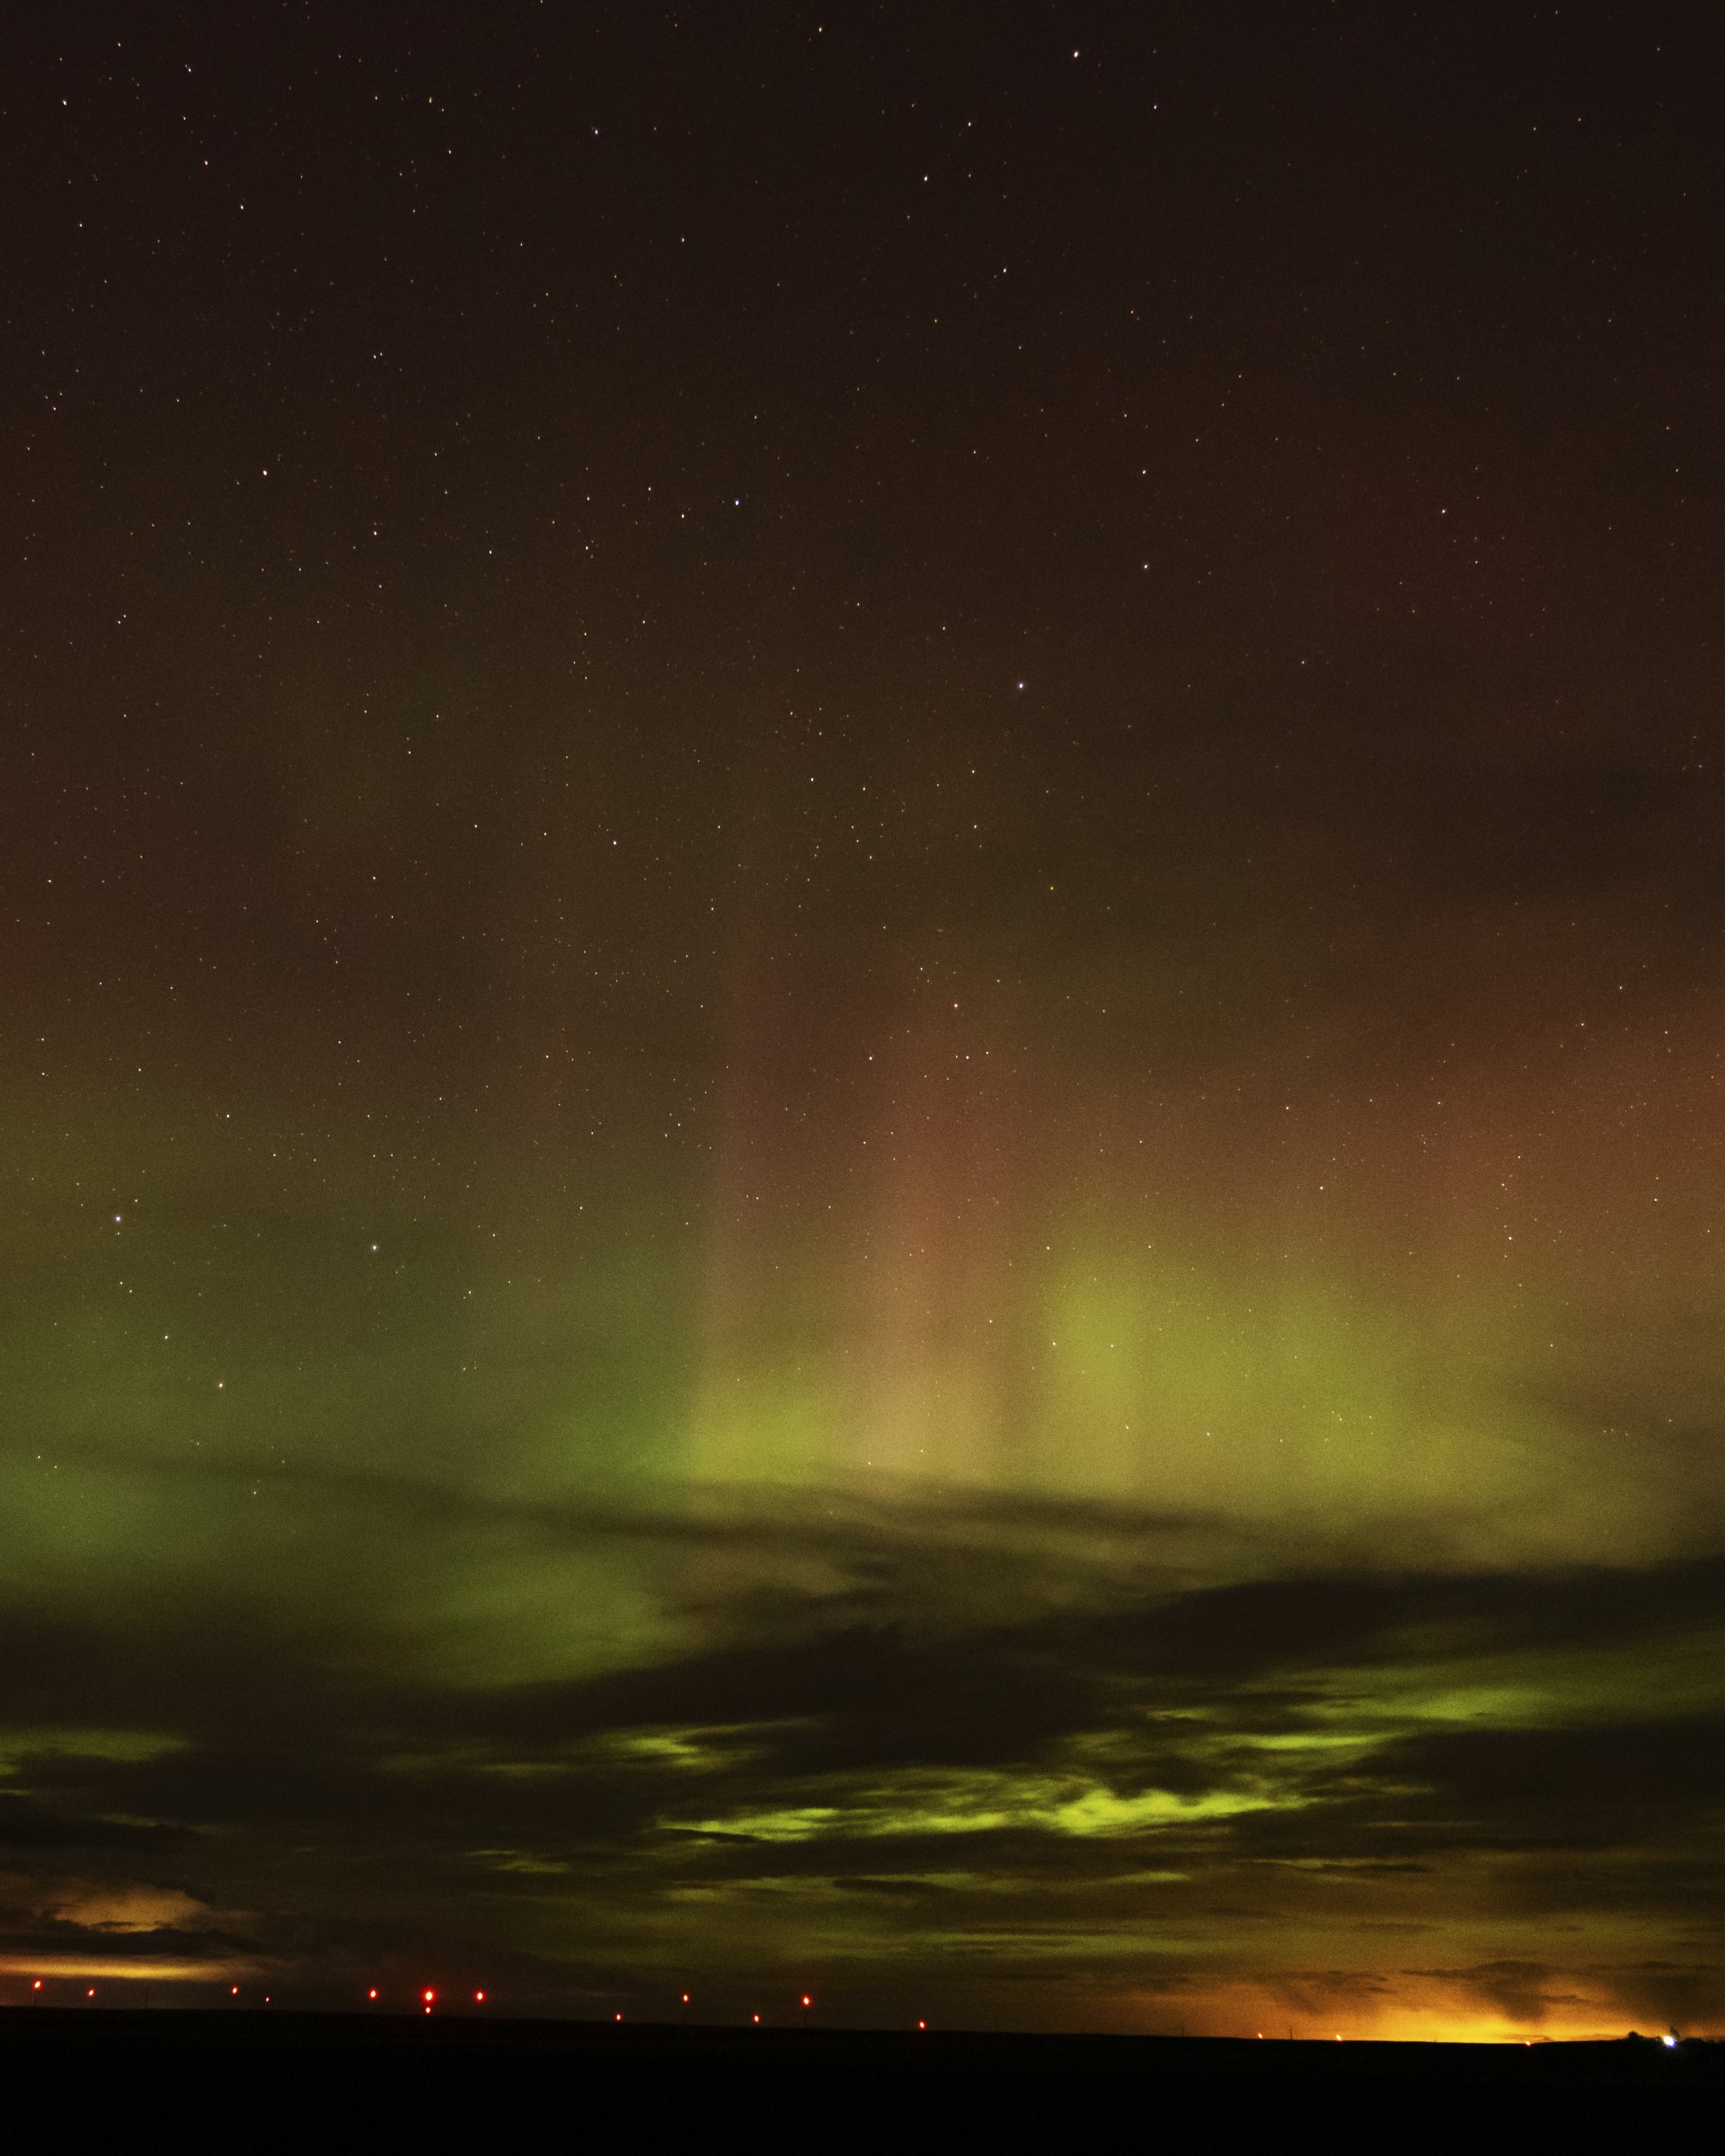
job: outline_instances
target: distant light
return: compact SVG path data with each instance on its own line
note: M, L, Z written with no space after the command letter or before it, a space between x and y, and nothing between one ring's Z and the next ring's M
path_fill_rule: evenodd
M1673 2033L1664 2037L1661 2040L1665 2047L1668 2049L1676 2048L1678 2042L1677 2037Z
M38 1991L43 1989L43 1981L39 1978L33 1981L32 1989Z
M614 2021L619 2024L623 2021L623 2014L619 2011L614 2015Z
M926 2029L926 2023L924 2019L919 2019L916 2026L919 2031Z
M752 2020L755 2025L759 2025L761 2018L758 2013L755 2013L752 2017Z
M812 2001L810 1995L803 1994L801 2001L802 2007L806 2009L811 2006Z
M87 1990L86 1996L93 1999L95 1995L94 1987L92 1987Z
M690 1994L686 1992L681 1996L681 2002L686 2005L690 2004Z
M428 2006L433 2002L436 1995L434 1990L427 1989L422 1993L422 1998Z
M483 2003L486 1996L484 1990L478 1990L474 1995L475 2002Z
M237 1985L230 1986L230 1996L238 1996L239 1988Z
M371 2001L376 2001L378 1997L378 1992L375 1987L368 1990L367 1997Z

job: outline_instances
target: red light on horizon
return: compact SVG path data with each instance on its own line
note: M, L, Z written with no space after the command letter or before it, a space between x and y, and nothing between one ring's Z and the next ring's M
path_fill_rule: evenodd
M614 2016L614 2020L617 2023L621 2023L623 2019L623 2016L621 2012L616 2012Z
M752 2017L752 2020L755 2025L759 2025L761 2018L758 2013L755 2013Z
M811 2006L812 2001L810 1995L803 1994L801 2001L801 2005L805 2010Z
M681 2002L686 2005L690 2004L690 1995L686 1992L681 1996Z
M434 1990L427 1989L422 1993L422 1997L428 2006L434 2001L436 1994Z
M926 2029L926 2022L923 2019L919 2019L916 2026L919 2031Z
M95 1995L95 1991L93 1986L86 1991L86 1998L93 1998Z
M372 2001L376 2001L378 1997L378 1993L375 1987L368 1990L367 1998Z
M33 1981L32 1989L40 1992L43 1987L43 1980L39 1978Z

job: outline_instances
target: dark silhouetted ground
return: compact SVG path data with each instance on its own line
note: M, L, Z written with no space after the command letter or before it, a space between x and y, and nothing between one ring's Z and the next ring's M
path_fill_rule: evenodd
M1517 2150L1606 2137L1716 2134L1725 2093L1725 2044L1688 2043L1673 2051L1650 2040L1527 2047L710 2028L264 2012L79 2011L30 2008L0 2011L0 2073L7 2146L380 2149L743 2146L765 2149L1042 2147L1067 2152L1235 2147L1248 2134L1268 2148L1465 2145L1464 2138L1514 2134Z

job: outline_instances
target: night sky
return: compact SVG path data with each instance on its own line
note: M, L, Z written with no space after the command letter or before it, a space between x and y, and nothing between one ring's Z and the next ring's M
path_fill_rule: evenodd
M1043 2028L1482 2036L1725 2027L1725 876L1717 57L1694 6L751 4L13 9L0 72L4 718L0 731L0 1997L392 1999L484 1985L501 2011L768 2018Z

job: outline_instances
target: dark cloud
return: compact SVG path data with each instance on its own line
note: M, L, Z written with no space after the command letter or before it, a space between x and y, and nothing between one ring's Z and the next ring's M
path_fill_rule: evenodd
M1606 1696L1552 1726L1517 1722L1495 1698L1508 1669L1528 1695L1575 1659L1632 1648L1644 1683L1672 1657L1673 1682L1718 1619L1721 1567L1697 1560L1632 1572L1349 1574L1122 1595L1120 1574L1104 1568L1084 1607L913 1632L893 1613L904 1577L929 1556L878 1533L869 1548L886 1597L878 1624L860 1625L845 1587L779 1604L777 1637L763 1636L758 1604L709 1613L720 1643L581 1679L483 1686L387 1675L336 1656L318 1630L164 1622L156 1631L11 1620L7 1713L22 1729L52 1696L91 1724L13 1740L13 1788L0 1802L0 1843L46 1878L61 1865L224 1905L275 1850L296 1850L297 1913L156 1939L160 1950L203 1959L273 1954L306 1971L406 1947L420 1928L389 1912L403 1895L445 1907L453 1881L495 1913L532 1911L551 1890L579 1907L562 1957L497 1940L525 1975L603 1955L611 1933L676 1897L720 1896L734 1922L790 1893L856 1911L857 1939L927 1957L948 1933L1004 1941L1030 1966L1123 1920L1227 1932L1320 1922L1316 1889L1402 1897L1369 1919L1380 1931L1429 1928L1454 1867L1489 1855L1505 1868L1491 1890L1506 1912L1594 1901L1618 1922L1671 1912L1699 1882L1668 1860L1704 1833L1725 1769L1725 1721ZM1530 2023L1566 2010L1561 1970L1516 1960L1407 1973ZM1302 2014L1383 1996L1387 1978L1283 1972L1272 1989ZM1643 1995L1697 2000L1707 1988L1677 1975ZM54 1934L25 1926L8 1950L49 1952ZM1434 1723L1425 1695L1463 1696ZM104 1738L105 1728L147 1732L141 1746Z
M62 1851L73 1850L111 1850L140 1852L154 1851L183 1838L183 1830L174 1825L142 1822L126 1818L78 1816L16 1792L0 1793L0 1847L9 1851Z
M1512 2022L1539 2026L1555 2010L1585 2003L1572 1990L1566 1990L1561 1971L1541 1963L1505 1960L1463 1969L1415 1970L1409 1974L1428 1978L1496 2007Z
M1652 1853L1677 1839L1687 1847L1725 1777L1725 1714L1595 1721L1579 1727L1460 1729L1402 1738L1385 1746L1374 1765L1392 1786L1413 1786L1406 1808L1420 1831L1438 1831L1455 1839L1579 1849L1628 1844Z

